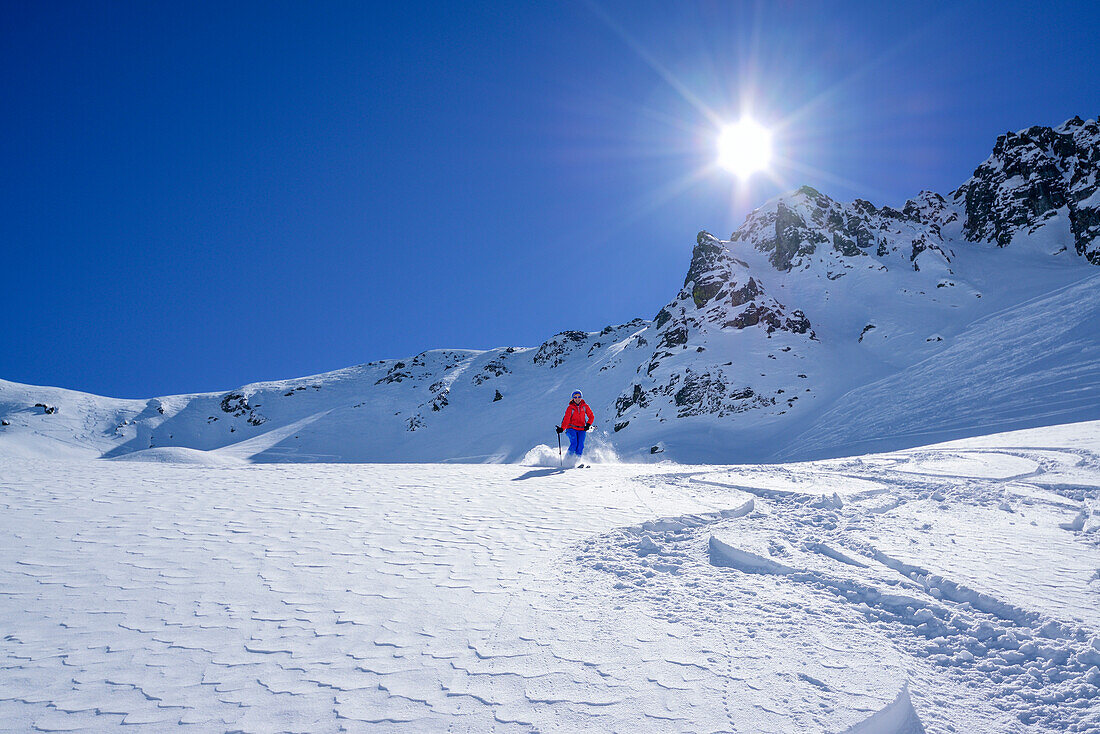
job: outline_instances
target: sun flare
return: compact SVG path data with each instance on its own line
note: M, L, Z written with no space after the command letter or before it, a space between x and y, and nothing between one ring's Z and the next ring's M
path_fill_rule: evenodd
M748 179L753 173L767 169L771 159L771 132L750 118L744 118L739 121L721 128L718 138L718 165L744 179Z

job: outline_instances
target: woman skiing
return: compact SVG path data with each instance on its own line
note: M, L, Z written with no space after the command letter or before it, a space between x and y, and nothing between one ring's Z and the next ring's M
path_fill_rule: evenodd
M594 415L591 409L584 400L580 389L572 393L571 399L567 407L561 425L556 427L556 432L560 435L563 431L568 433L570 443L568 452L579 458L583 453L586 432L594 425Z

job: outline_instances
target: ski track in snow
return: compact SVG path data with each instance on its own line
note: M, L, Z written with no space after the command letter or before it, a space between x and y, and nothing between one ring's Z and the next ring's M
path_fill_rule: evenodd
M800 464L721 467L616 464L569 471L508 465L265 465L216 467L159 463L4 460L0 480L0 729L14 731L142 730L479 732L604 731L863 733L1100 731L1100 541L1095 514L1100 488L1100 424L1090 423L865 457Z

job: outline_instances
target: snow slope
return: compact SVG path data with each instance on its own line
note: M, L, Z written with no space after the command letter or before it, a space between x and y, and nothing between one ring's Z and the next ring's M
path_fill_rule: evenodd
M443 732L623 731L907 734L953 732L1100 732L1100 507L1100 421L974 438L906 451L798 464L725 466L610 464L575 470L509 465L215 465L192 455L190 464L3 457L0 483L0 730L107 731L141 725L146 730Z

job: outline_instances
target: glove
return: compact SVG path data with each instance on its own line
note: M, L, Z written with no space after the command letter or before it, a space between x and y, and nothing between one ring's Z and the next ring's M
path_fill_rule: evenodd
M592 426L590 423L586 423L584 429L586 431L590 430Z
M557 434L559 434L563 433L563 428L560 426L556 426L556 428L555 429Z

